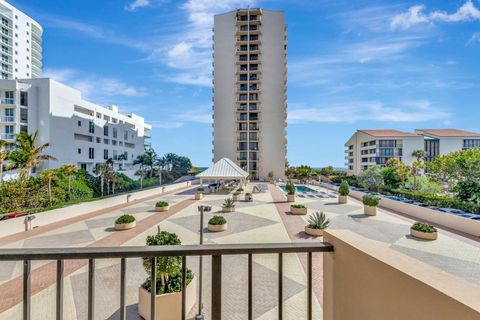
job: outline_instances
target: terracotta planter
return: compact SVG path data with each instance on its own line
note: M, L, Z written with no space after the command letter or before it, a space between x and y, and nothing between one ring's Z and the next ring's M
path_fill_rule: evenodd
M208 230L211 232L219 232L226 231L228 227L228 223L226 223L222 225L214 225L208 224Z
M295 202L295 194L287 194L287 202Z
M306 208L300 208L292 207L291 205L290 210L291 214L298 215L306 215L308 213L308 209Z
M164 212L169 210L170 208L170 206L167 206L163 207L155 207L155 210L158 212Z
M306 227L305 225L305 233L309 235L317 237L322 236L323 236L323 229L315 229L311 228L307 225Z
M181 314L182 304L182 292L176 292L174 293L164 294L156 296L156 320L181 320L182 318ZM151 293L141 287L139 289L139 295L138 312L141 317L146 320L151 320L150 315L151 305L150 301ZM186 289L186 311L188 314L195 304L197 297L197 290L196 277L194 277Z
M348 196L343 196L339 195L338 198L338 203L342 204L346 204L348 201Z
M232 200L235 201L239 201L240 199L240 194L237 195L235 194L232 195Z
M203 192L196 192L195 196L195 200L201 200L203 197Z
M123 224L119 224L115 223L115 230L119 231L128 230L134 228L136 225L136 221L132 221L134 222Z
M222 207L222 211L227 213L230 212L234 212L235 210L235 206L231 207Z
M426 240L436 240L438 236L438 232L428 233L415 230L411 228L410 231L411 231L411 235L414 237Z
M377 211L377 207L376 206L372 206L364 205L364 214L367 215L372 216L376 216Z

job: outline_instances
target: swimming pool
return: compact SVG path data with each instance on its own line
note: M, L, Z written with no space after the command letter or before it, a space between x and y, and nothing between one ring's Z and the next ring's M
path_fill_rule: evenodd
M304 185L295 185L296 192L303 193L307 193L311 192L316 193L317 191L311 188ZM280 188L285 192L286 192L285 185L281 185Z

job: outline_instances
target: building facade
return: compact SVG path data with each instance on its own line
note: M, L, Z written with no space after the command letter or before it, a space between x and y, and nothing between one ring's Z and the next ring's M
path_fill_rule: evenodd
M426 160L431 162L436 156L446 154L451 152L474 147L480 147L480 134L453 129L417 129L414 133L404 132L396 130L358 130L345 144L345 154L347 173L356 175L374 165L384 166L390 158L396 158L408 165L414 162L417 159L411 154L417 150L425 150L427 154Z
M7 79L38 78L42 72L42 27L34 20L5 1L0 0L0 19L1 37L0 41L1 49L1 71L0 79Z
M286 26L284 20L284 13L259 9L242 9L214 16L214 60L213 150L213 162L225 157L229 158L250 174L253 179L264 179L271 170L276 178L284 178L286 158L286 47Z
M25 79L21 80L0 80L0 95L10 97L0 99L0 139L13 143L17 134L23 131L30 133L39 132L39 143L48 143L52 144L45 152L53 156L59 161L48 161L40 169L48 167L56 168L63 164L75 164L80 168L91 171L95 168L96 164L103 163L110 158L114 160L116 169L133 170L133 162L136 157L144 153L145 133L152 127L144 122L144 118L134 114L121 114L116 106L100 106L83 99L80 91L50 79ZM126 160L118 160L121 154L125 155Z

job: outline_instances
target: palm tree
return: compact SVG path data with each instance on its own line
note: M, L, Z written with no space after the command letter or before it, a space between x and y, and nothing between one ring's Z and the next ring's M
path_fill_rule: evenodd
M31 174L32 169L37 167L46 161L53 160L57 161L57 159L51 155L43 154L46 148L50 147L50 143L44 143L37 147L37 143L39 136L37 130L32 136L26 132L19 133L16 138L16 143L17 149L12 152L10 159L12 161L11 168L19 168L19 177L22 181L28 178Z
M135 175L140 177L141 188L143 188L143 180L145 173L144 167L148 160L144 153L143 155L139 155L133 162L133 165L138 165L140 166L138 171L135 172Z
M67 164L60 167L60 171L65 174L68 178L68 193L70 197L71 195L71 181L74 174L78 171L76 165L72 164Z
M122 162L121 165L123 170L124 162L124 161L128 160L126 155L127 154L123 153L119 155L117 159Z
M50 205L54 204L53 203L52 194L52 180L56 179L57 177L57 172L53 169L44 169L40 174L40 178L45 182L47 182L47 184L49 199Z
M6 149L5 147L6 147L8 143L4 140L0 140L0 186L3 182L3 165L6 160L8 160L8 159L10 155L10 150Z
M102 198L104 194L104 188L105 178L108 174L110 172L110 168L108 165L104 164L97 164L93 171L93 173L99 176L100 178L100 184L101 194Z

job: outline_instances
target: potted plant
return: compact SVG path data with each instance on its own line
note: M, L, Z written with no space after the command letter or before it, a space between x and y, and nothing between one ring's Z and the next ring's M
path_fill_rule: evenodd
M236 190L233 194L232 199L233 197L233 201L238 201L240 200L240 196L241 192L237 191Z
M135 227L136 225L135 217L126 213L115 220L115 230L120 231L131 229Z
M294 185L291 181L292 180L288 180L288 181L285 186L285 190L287 193L287 202L295 202L295 195L296 189Z
M165 201L158 201L155 206L155 210L159 212L168 211L169 209L169 203Z
M249 202L253 201L253 198L251 193L245 193L245 201Z
M306 215L308 211L306 206L305 206L301 204L293 204L290 206L290 210L291 214L300 215Z
M330 222L330 220L326 218L325 213L321 212L316 211L316 212L309 216L308 223L305 227L305 233L315 237L322 236L323 234L323 229L327 228Z
M346 204L348 200L349 190L349 186L347 181L345 180L343 180L340 185L339 188L338 192L339 194L338 198L338 202L342 204Z
M203 198L204 190L205 190L203 186L201 186L197 188L195 195L195 200L201 200Z
M269 171L268 174L268 176L270 183L274 184L274 173L273 171Z
M431 225L426 223L417 222L412 225L412 226L410 230L411 235L414 237L426 240L436 240L438 236L438 232L436 228L435 227Z
M182 303L182 257L177 256L156 257L156 263L157 267L156 272L157 279L156 288L156 301L155 305L157 310L155 320L160 320L181 319ZM150 319L151 297L151 258L143 258L143 265L148 276L144 283L139 287L139 298L138 309L139 315L145 319ZM146 242L147 246L181 245L181 241L176 234L162 231L158 228L157 234L148 236ZM197 291L195 279L192 270L186 269L186 309L188 313L195 304Z
M242 193L244 192L244 189L241 187L240 186L237 190L237 192Z
M367 215L371 216L375 216L377 212L377 207L380 201L380 198L376 196L367 194L363 196L362 200L364 205L364 214Z
M233 200L229 198L227 198L224 202L222 206L223 213L224 212L234 212L235 210L235 204Z
M227 230L227 221L223 216L215 215L215 216L211 218L208 222L208 230L212 232L219 232Z

